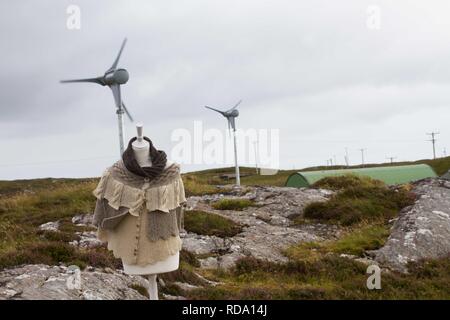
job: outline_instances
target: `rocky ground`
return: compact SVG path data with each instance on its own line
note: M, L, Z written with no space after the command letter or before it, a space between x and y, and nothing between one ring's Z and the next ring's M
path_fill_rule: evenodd
M293 226L292 218L302 215L303 208L309 203L315 201L325 201L332 194L329 190L302 189L273 187L247 187L244 193L237 191L228 195L218 194L189 198L187 204L188 210L199 210L223 216L243 226L243 231L234 237L224 239L213 236L204 236L191 233L187 233L183 238L183 247L187 250L196 254L212 256L200 260L203 268L215 268L219 267L226 268L233 266L235 261L241 257L250 256L276 262L284 262L288 260L281 251L291 245L300 242L321 241L339 236L339 230L336 226L320 224L306 224L299 226ZM210 204L224 197L231 198L249 199L254 202L256 206L248 207L242 211L226 210L214 210Z
M200 257L201 268L230 268L240 257L249 256L283 263L287 260L282 251L289 246L300 242L321 241L339 238L341 230L337 226L314 223L294 225L293 218L302 216L303 208L312 201L326 201L333 192L325 190L272 187L247 187L222 194L207 195L199 197L189 197L187 201L188 210L198 210L220 215L232 220L243 227L241 232L233 237L225 238L195 234L190 232L182 234L184 249ZM145 278L125 275L121 270L87 268L79 272L70 267L62 266L27 265L0 271L0 299L146 299L144 293L148 283ZM393 223L392 232L385 246L371 254L379 264L397 270L406 271L406 262L428 257L441 257L450 254L450 181L432 179L419 182L413 188L418 195L415 205L404 209ZM256 204L241 211L213 209L211 204L223 197L250 199ZM96 238L95 231L78 232L79 240L70 242L71 245L89 249L103 245ZM74 216L71 223L81 226L89 226L92 218L91 213ZM57 231L60 223L51 221L39 227L43 230ZM69 285L76 275L80 277L82 285L77 288ZM196 287L182 282L175 284L186 291ZM166 299L179 299L183 297L165 296ZM166 285L160 280L160 286Z

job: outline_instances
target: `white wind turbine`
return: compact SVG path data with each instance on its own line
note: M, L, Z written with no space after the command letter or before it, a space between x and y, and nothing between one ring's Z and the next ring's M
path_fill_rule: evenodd
M226 111L221 111L217 109L208 106L204 106L207 108L217 112L221 114L227 119L228 123L228 128L233 131L234 145L234 155L235 165L236 185L240 187L240 173L237 158L236 132L235 117L236 119L239 115L239 110L238 112L237 107L242 101L241 99L239 102L235 104L232 108Z

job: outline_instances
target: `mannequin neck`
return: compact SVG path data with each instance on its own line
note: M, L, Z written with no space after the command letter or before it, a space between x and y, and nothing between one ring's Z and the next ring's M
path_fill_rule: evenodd
M136 160L141 167L147 167L152 166L152 163L150 159L149 152L150 146L148 142L144 140L142 142L138 142L136 141L132 144L132 148L134 152L134 155Z

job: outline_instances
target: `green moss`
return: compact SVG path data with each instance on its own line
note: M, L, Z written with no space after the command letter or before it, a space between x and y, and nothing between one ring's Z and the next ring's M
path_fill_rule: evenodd
M389 227L384 225L377 225L371 226L364 227L360 229L355 230L346 235L337 241L329 245L330 251L337 253L342 253L355 255L359 256L363 256L364 252L368 250L375 250L380 248L383 246L389 235Z
M254 206L254 202L248 199L237 199L223 198L213 203L212 206L214 209L221 210L237 210L239 211L251 206Z
M364 253L368 250L376 250L383 246L389 235L389 227L385 225L364 225L366 226L356 227L346 233L339 239L335 241L315 242L304 242L291 246L284 250L286 256L294 260L303 260L312 261L321 258L327 254L333 253L340 254L347 254L359 256L364 256Z
M242 231L242 227L231 220L216 214L192 210L194 211L186 211L185 216L184 225L186 230L192 232L199 234L206 235L214 235L220 237L231 237L241 232Z

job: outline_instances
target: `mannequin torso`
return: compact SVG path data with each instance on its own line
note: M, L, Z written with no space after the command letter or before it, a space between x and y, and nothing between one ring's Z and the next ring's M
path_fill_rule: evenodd
M123 263L124 272L127 274L138 275L152 275L160 273L170 272L178 269L179 265L179 253L173 255L162 261L149 265L145 266L131 265ZM148 167L152 165L149 155L150 146L148 142L142 139L139 139L139 131L138 133L138 139L132 143L132 148L134 152L135 157L137 161L141 167ZM166 164L166 168L172 164L168 159Z

